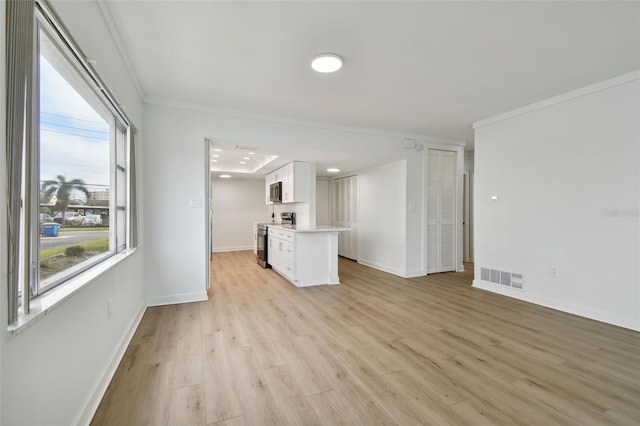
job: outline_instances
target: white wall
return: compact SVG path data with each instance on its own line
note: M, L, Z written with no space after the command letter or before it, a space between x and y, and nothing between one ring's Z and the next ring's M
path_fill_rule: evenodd
M639 149L640 85L638 72L556 98L507 115L476 124L475 149L475 286L602 321L634 329L640 330L639 216L640 168ZM524 291L513 290L480 280L480 267L523 273ZM500 195L499 204L489 201L492 194ZM557 278L551 276L551 267L557 268Z
M7 166L6 157L6 102L5 100L7 95L6 88L6 31L0 31L0 99L4 100L0 104L0 161L2 172L0 175L0 188L7 188L7 177L5 171ZM4 384L5 381L4 376L5 365L4 360L4 348L6 344L6 337L3 329L0 336L0 424L3 424ZM6 295L8 290L5 277L8 277L7 265L8 261L7 244L1 242L0 247L0 276L4 278L0 282L0 294ZM0 240L4 242L8 237L7 226L6 208L0 208ZM8 305L4 301L0 303L0 324L6 328L8 315ZM0 0L0 22L6 23L6 1ZM0 191L0 205L5 206L7 202L6 191Z
M160 115L155 114L154 108L147 106L145 110L145 132L147 139L153 141L153 149L146 150L144 155L145 171L143 181L145 189L144 203L145 207L144 226L146 239L145 262L145 282L148 305L157 305L207 300L205 288L209 256L205 230L208 225L208 216L205 206L206 193L205 184L210 175L206 167L206 144L202 133L198 134L196 129L188 131L180 119L167 111L162 111ZM191 200L202 200L200 207L191 207Z
M405 159L385 165L363 170L358 173L359 191L358 230L358 262L373 267L402 276L406 275L406 209L407 163Z
M147 249L145 259L147 292L152 300L170 301L188 297L196 297L204 291L208 256L204 230L207 225L207 215L204 209L189 208L189 199L195 197L205 198L205 162L204 139L231 141L251 146L266 147L275 155L282 150L295 150L300 148L358 156L375 156L393 161L405 160L404 177L393 176L403 188L402 204L396 206L402 214L400 233L394 243L402 245L401 249L393 252L392 269L402 275L421 269L421 225L419 219L415 222L417 227L409 236L406 232L406 201L411 198L417 206L411 216L422 217L422 167L420 153L403 148L403 136L351 128L325 126L319 123L313 123L240 116L199 105L172 104L152 98L145 108L145 133L147 140L153 140L153 150L145 150L145 230ZM376 246L387 244L377 234L369 235L365 232L358 235ZM412 249L411 254L406 256L409 245ZM407 179L411 179L411 185L406 184Z
M474 172L474 152L472 151L465 151L464 164L464 172L466 173L473 174Z
M473 237L474 217L473 206L474 178L474 151L464 151L464 173L468 175L469 192L468 199L469 206L468 207L468 218L466 218L469 230L469 241L464 243L468 254L465 254L465 262L468 261L473 262L474 260L473 248L474 244ZM470 247L466 247L467 244Z
M406 240L405 258L402 276L407 277L421 276L426 274L426 265L424 264L423 247L423 193L424 183L423 162L422 157L427 150L420 152L410 151L406 161L406 183L404 187L398 187L394 190L404 192L404 207L406 211L404 233Z
M316 181L316 226L327 226L331 224L330 207L330 179L326 178L318 178Z
M88 423L108 384L119 360L119 351L126 346L129 333L136 324L145 306L142 282L142 248L132 256L96 279L34 324L11 337L5 332L0 333L1 425L64 425ZM127 112L136 126L142 127L142 103L109 34L95 2L74 2L54 1L53 5L87 56L97 60L97 69L121 103L127 105ZM0 30L0 83L3 87L1 99L5 99L5 32ZM0 249L0 272L6 278L7 253L3 243ZM1 170L5 170L5 128L0 133ZM0 232L2 240L6 242L5 209L0 209ZM0 304L0 323L5 330L7 325L6 302ZM114 299L114 311L111 320L107 319L107 299ZM0 280L0 294L7 295L7 280ZM0 22L5 22L5 5L3 1L0 5ZM3 101L0 122L4 126L6 115ZM5 191L0 191L0 205L6 205ZM142 152L144 142L140 133L138 149ZM0 175L0 186L4 187L5 173Z
M263 179L247 179L235 178L229 179L212 178L213 240L213 251L252 250L254 241L253 226L254 222L271 222L270 215L265 200L265 184Z

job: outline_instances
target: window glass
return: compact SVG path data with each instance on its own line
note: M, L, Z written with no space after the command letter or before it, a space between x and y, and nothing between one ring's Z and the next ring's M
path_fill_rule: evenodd
M82 77L44 29L39 28L39 184L40 188L39 211L39 280L38 293L56 284L68 276L85 268L108 254L111 246L109 228L111 188L111 171L113 119Z

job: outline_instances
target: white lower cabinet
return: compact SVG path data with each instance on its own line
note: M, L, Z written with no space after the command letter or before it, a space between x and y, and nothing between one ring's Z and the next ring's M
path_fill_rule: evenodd
M268 227L268 239L269 243L268 260L273 269L295 285L301 287L329 284L339 284L337 256L338 233L335 229L318 231L304 231L302 232L276 227Z
M294 254L295 240L293 231L283 230L271 227L268 230L269 249L268 254L268 261L272 268L284 276L295 284L296 279L295 270L295 261Z
M253 228L253 234L254 238L253 245L253 249L254 255L257 255L257 223L254 223Z

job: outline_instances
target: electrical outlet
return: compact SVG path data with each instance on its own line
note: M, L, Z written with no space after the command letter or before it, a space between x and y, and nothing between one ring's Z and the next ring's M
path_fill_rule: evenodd
M108 319L110 319L111 318L113 313L114 307L113 299L108 299L108 307L107 305L108 311L107 309Z
M190 201L190 207L193 208L201 208L202 206L202 199L200 198L191 198Z
M557 266L552 265L549 270L550 276L553 278L557 278L559 273L558 268Z

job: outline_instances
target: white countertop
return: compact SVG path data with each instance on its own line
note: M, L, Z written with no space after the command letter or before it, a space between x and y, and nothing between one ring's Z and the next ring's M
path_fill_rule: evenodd
M268 227L272 227L277 229L281 229L295 232L306 233L330 232L349 231L350 228L339 227L335 226L314 226L312 227L296 225L269 224Z

